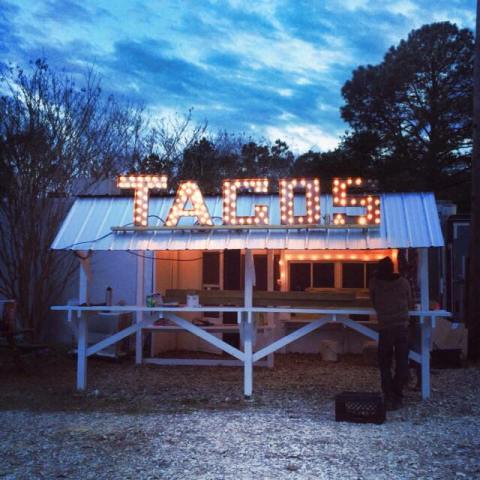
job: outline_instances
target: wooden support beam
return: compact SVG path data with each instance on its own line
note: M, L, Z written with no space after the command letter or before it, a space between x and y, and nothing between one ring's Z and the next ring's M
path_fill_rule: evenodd
M278 340L258 351L253 355L253 361L257 361L266 356L295 341L331 321L330 317L321 319L315 320L308 324L298 329L282 338Z
M274 250L267 250L267 289L270 293L275 291L275 270L274 266L275 260ZM273 327L274 324L274 314L268 312L266 315L267 322L269 326ZM268 357L268 364L269 368L274 368L274 355L272 352ZM272 335L273 333L273 328L270 331L269 337L270 343L273 339Z
M421 331L421 382L422 398L426 399L430 397L430 355L431 333L432 326L430 317L420 317ZM429 311L429 286L428 263L428 248L419 248L418 269L418 283L420 287L420 296L421 310L425 311Z
M197 336L201 338L207 342L231 355L236 358L242 361L244 360L244 356L243 352L234 347L220 339L216 336L209 333L205 331L201 328L182 318L169 312L164 313L165 318L172 321L184 329Z
M378 332L354 321L348 318L338 318L338 322L339 322L352 329L377 342L378 342L379 335Z
M244 365L244 394L247 398L251 397L253 390L253 338L255 334L253 331L254 325L252 312L249 311L239 315L243 341ZM244 292L244 307L250 309L253 305L253 287L255 283L255 271L253 253L251 249L245 249L245 269Z
M87 322L85 317L86 313L80 312L80 316L78 320L78 328L77 351L77 390L85 390L87 385L87 349L88 329Z
M137 259L136 290L136 306L145 306L145 260L141 251ZM141 325L143 318L143 311L136 311L136 337L135 360L137 365L142 364L143 350L143 338Z
M86 353L87 357L95 354L108 347L137 332L137 324L129 326L122 330L102 340L96 344L91 346L87 348ZM147 325L147 322L142 322L146 325Z
M244 363L238 360L224 359L218 359L174 358L145 358L144 363L148 364L152 364L166 366L206 366L243 367ZM268 366L267 362L258 362L254 366L264 367Z
M249 308L253 306L253 287L255 283L255 270L252 250L246 248L245 253L245 263L244 294L244 304L245 308Z
M78 251L77 254L80 260L79 277L79 284L78 301L80 305L88 305L90 302L90 289L91 273L90 256L88 252L84 251Z
M275 287L274 282L275 282L274 275L274 251L272 250L268 250L267 253L267 289L269 292L273 292Z
M252 314L250 311L242 314L242 325L244 333L243 337L244 339L244 394L246 398L251 398L253 391L253 335L254 323L251 318Z

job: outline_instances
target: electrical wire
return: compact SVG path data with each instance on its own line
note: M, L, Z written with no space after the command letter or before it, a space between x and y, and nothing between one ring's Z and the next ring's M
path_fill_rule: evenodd
M127 250L126 253L142 258L151 259L163 261L173 261L184 262L199 261L203 259L203 257L198 257L191 259L182 259L164 258L145 255L137 253L133 251ZM152 252L154 252L153 249Z
M90 243L95 243L106 238L116 233L112 231L100 237L93 240L84 241L80 242L73 243L62 248L64 250L70 249L75 246ZM164 225L166 221L162 218L156 215L149 215L148 218L156 218L160 220ZM122 225L121 228L126 227L128 227L134 225L133 222L129 222L129 223Z
M96 239L92 240L85 241L73 243L64 247L62 247L63 250L67 250L70 249L75 246L90 243L94 243L104 239L113 234L115 232L110 232Z
M91 240L84 241L73 243L62 248L63 250L67 250L73 247L84 244L95 243L104 239L116 233L112 231L98 238ZM152 214L147 217L150 218L155 218L161 221L164 226L166 222L164 219L157 215ZM126 227L132 226L134 222L130 222L121 226L121 228ZM180 261L195 261L201 259L201 256L197 259L187 260L177 260ZM164 258L157 258L160 260L171 260ZM222 219L219 217L211 217L214 219ZM150 257L144 257L147 258L152 258Z
M164 219L157 215L151 214L153 215L149 215L148 218L155 218L161 221L164 226L166 222Z

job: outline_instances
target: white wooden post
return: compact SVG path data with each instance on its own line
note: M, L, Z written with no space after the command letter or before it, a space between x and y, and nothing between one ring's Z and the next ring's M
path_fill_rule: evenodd
M244 394L246 398L251 398L253 391L253 346L252 337L253 327L252 316L252 312L248 311L242 315L242 324L244 335L244 356L245 354L244 363Z
M267 250L267 290L271 292L275 290L274 280L274 250ZM269 334L268 337L271 344L273 340L273 334L274 314L268 312L267 317L267 322L270 329L268 330ZM267 356L267 362L268 368L274 368L274 354L272 353Z
M81 311L79 318L77 348L77 390L85 390L87 383L87 347L88 329L87 322L85 316Z
M267 253L267 290L270 291L274 291L274 250L268 250Z
M288 284L287 280L288 270L287 266L285 250L281 250L280 259L281 264L280 269L280 282L281 280L280 286L281 286L280 290L283 292L287 292L288 290ZM283 272L283 277L282 275Z
M253 390L253 332L252 311L248 310L241 318L241 327L243 331L244 355L244 394L246 398L251 397ZM253 305L253 288L255 281L255 274L253 254L250 249L245 249L245 270L244 293L244 303L245 307L250 309Z
M252 307L253 303L253 287L255 283L255 273L253 255L252 251L249 249L245 249L245 268L244 291L244 304L246 308Z
M426 399L430 397L430 355L431 333L431 317L420 317L421 331L421 384L422 398ZM429 301L429 286L428 263L428 248L420 248L418 251L419 255L418 260L418 280L420 288L420 297L421 309L425 311L430 310Z
M145 266L145 260L142 252L139 252L139 256L137 258L137 266L136 289L136 306L144 306L145 304L144 272ZM136 335L136 357L135 355L137 365L142 363L143 352L142 329L141 324L143 317L143 312L137 311L136 314L136 322L137 326Z
M89 283L91 279L90 260L87 252L83 251L76 252L80 258L79 279L79 288L78 299L80 305L85 304L89 304L90 299L89 290Z
M80 265L79 272L79 292L78 296L80 305L84 304L88 304L88 280L87 275L84 268L83 262L82 260Z
M77 390L85 390L87 385L87 355L86 353L88 345L88 325L86 317L87 313L83 313L78 310L77 316L78 323L76 331L77 337ZM87 305L90 303L89 286L91 277L90 262L88 252L84 251L77 252L80 259L79 278L79 282L78 303L81 305Z

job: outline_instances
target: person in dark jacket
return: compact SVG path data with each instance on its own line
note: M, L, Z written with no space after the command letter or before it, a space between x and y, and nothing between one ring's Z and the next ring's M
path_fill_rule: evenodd
M378 262L376 274L371 280L369 286L372 303L376 311L379 329L378 357L382 388L385 398L387 409L393 410L402 406L403 388L408 380L408 361L409 345L408 341L409 311L412 306L412 298L410 284L405 278L394 272L393 262L388 256ZM393 357L395 357L395 371L392 377L392 365Z

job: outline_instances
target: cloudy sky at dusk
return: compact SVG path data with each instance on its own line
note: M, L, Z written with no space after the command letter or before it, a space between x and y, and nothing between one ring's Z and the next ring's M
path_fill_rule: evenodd
M304 0L156 1L114 0L0 0L0 63L26 63L43 55L51 65L76 74L93 65L103 77L103 87L121 97L146 104L153 117L185 112L193 107L195 120L207 119L212 130L222 129L272 141L278 138L286 140L295 151L326 150L334 147L347 126L341 119L339 109L342 103L340 88L358 65L378 63L389 46L396 44L412 29L431 22L449 20L463 27L474 28L476 3L472 0Z

